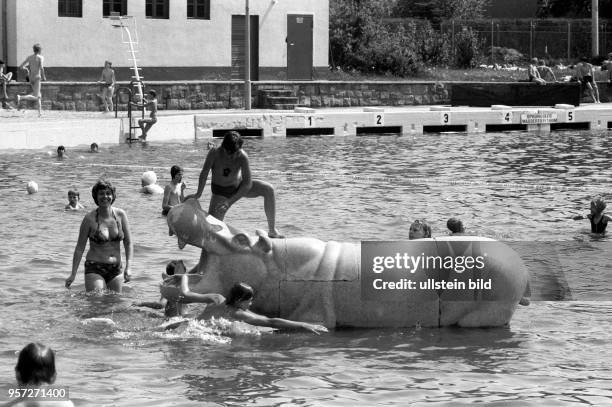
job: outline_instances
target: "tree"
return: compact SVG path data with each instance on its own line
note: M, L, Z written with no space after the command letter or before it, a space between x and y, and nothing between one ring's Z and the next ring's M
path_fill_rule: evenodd
M539 0L537 15L538 18L591 18L591 10L592 0ZM599 0L599 16L602 18L612 18L612 0Z
M491 0L417 0L415 1L404 1L399 3L396 9L396 13L401 17L423 18L431 21L435 24L439 24L442 20L451 19L475 19L484 17L484 12Z

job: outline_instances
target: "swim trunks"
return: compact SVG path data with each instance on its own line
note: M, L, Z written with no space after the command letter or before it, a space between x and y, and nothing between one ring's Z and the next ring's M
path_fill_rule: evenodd
M85 262L85 274L98 274L104 279L107 286L113 279L121 274L121 263L103 263L87 260Z
M236 194L240 187L240 185L236 186L222 186L212 183L211 185L211 189L212 193L216 195L220 195L227 198L231 198L232 196Z
M590 75L584 75L581 80L582 84L586 85L588 83L593 83L593 77Z
M604 216L603 215L597 224L595 224L592 217L590 218L591 228L591 232L594 233L604 233L606 229L607 225L608 222L606 217Z

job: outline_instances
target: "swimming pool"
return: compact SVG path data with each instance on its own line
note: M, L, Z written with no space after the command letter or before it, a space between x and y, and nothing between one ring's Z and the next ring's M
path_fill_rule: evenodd
M602 405L612 403L609 332L612 320L610 238L590 236L587 222L568 219L577 214L586 214L592 194L608 196L612 151L608 133L560 132L544 136L523 133L429 134L413 138L390 136L277 138L245 141L254 175L274 183L277 193L277 223L284 234L345 241L408 239L408 225L416 218L428 219L435 235L446 234L446 220L453 215L462 219L469 233L510 241L533 272L553 271L568 284L567 301L536 301L517 310L510 327L499 329L462 329L344 330L317 337L302 333L271 335L242 334L230 340L207 325L196 325L178 333L153 333L152 329L163 321L155 312L132 307L132 302L157 300L160 275L169 259L183 258L189 267L195 263L200 252L191 246L180 252L161 215L161 196L140 195L140 174L153 168L164 186L173 163L184 166L188 192L195 190L207 143L102 146L100 154L89 154L86 149L67 151L68 159L60 162L42 150L0 152L0 231L4 247L0 254L0 289L3 311L0 321L0 391L3 395L14 381L15 352L34 339L57 350L59 384L68 385L76 405L269 405L405 405L411 403L438 405L505 402L509 405ZM82 266L71 291L64 289L83 212L64 212L67 190L76 185L87 208L95 207L90 195L91 187L101 175L113 181L119 193L115 205L128 211L135 247L132 282L123 295L84 295ZM225 216L228 224L252 232L266 226L262 200L242 200ZM36 195L26 195L24 184L33 179L41 187ZM208 187L202 200L205 207L210 194Z

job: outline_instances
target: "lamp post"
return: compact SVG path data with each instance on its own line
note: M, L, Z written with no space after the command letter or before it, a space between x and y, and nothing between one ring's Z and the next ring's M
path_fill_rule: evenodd
M599 32L598 13L599 15L598 8L598 0L592 0L592 56L595 57L599 55Z
M251 75L250 77L251 64L250 57L251 59L250 45L251 47L250 34L250 23L249 4L249 0L245 0L245 48L246 46L245 55L245 87L244 91L245 95L245 109L250 111L251 107Z

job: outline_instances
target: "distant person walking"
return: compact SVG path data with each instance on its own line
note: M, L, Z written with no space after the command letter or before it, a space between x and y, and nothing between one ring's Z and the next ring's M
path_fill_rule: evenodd
M536 58L532 58L528 68L528 81L530 82L534 82L540 85L546 85L546 80L542 79L536 65L538 63L538 59Z
M113 110L113 102L112 100L114 92L115 82L115 73L112 67L112 63L109 61L105 61L104 67L101 74L99 81L103 86L102 91L102 97L104 105L105 112L109 112Z
M552 69L546 65L544 60L540 58L537 68L541 78L547 82L556 82L557 80L555 75Z
M36 101L38 106L39 117L42 113L41 94L41 82L46 80L44 68L44 58L41 54L43 48L38 44L33 44L33 54L27 57L25 61L19 66L19 69L25 69L27 73L29 82L32 89L32 93L24 96L17 95L17 109L19 109L21 100Z

